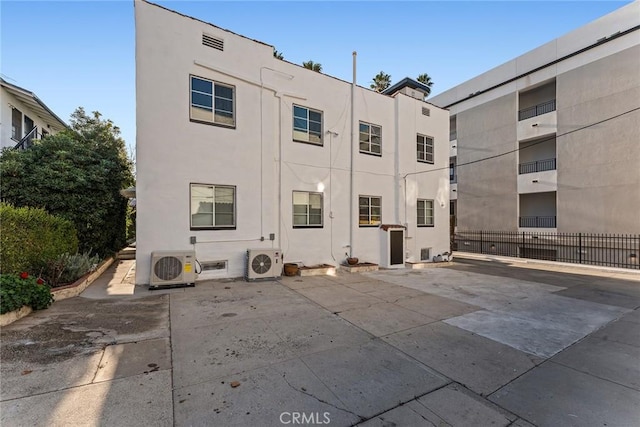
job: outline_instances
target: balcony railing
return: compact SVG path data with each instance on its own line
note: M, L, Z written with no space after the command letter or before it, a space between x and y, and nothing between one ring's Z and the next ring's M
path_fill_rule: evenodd
M30 148L33 144L33 140L42 138L40 137L42 136L38 133L37 128L38 127L33 127L14 147L14 149L26 149Z
M556 110L556 101L555 99L548 101L519 111L518 120L520 121L534 117L551 112Z
M449 140L452 141L457 139L457 130L450 130L450 133Z
M550 159L540 160L529 162L519 164L519 174L525 174L546 171L552 170L556 170L556 158Z
M524 228L556 228L556 216L520 216L519 219L519 227Z

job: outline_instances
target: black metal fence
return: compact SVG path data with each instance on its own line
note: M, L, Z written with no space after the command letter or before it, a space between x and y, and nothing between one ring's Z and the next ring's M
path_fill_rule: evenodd
M457 251L513 257L536 259L571 263L584 264L634 269L640 269L640 234L605 234L571 233L517 232L487 231L458 231L453 234L452 249Z
M528 108L523 109L518 112L518 120L520 121L537 116L551 112L556 110L556 101L557 100L553 99Z

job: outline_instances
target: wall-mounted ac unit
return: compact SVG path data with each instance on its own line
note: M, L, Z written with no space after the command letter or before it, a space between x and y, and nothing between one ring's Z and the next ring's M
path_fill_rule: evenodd
M280 249L249 249L247 252L247 257L246 272L245 276L246 280L267 279L271 279L280 277L282 272L281 252Z
M196 260L194 251L154 251L151 255L150 289L157 289L163 287L193 286L197 276L195 272L195 262Z

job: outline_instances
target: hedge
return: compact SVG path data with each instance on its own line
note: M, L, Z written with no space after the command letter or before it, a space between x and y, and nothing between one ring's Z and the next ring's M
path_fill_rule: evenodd
M5 204L0 204L0 272L5 274L26 272L39 275L46 269L47 263L58 258L65 253L76 253L78 249L78 240L76 231L72 222L49 214L44 209L25 207L18 208Z

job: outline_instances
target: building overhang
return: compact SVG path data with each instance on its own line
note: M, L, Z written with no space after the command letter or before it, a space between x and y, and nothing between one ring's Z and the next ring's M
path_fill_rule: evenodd
M34 93L20 87L7 82L3 79L0 79L0 83L3 88L36 114L54 131L58 132L68 128L68 125L41 101Z

